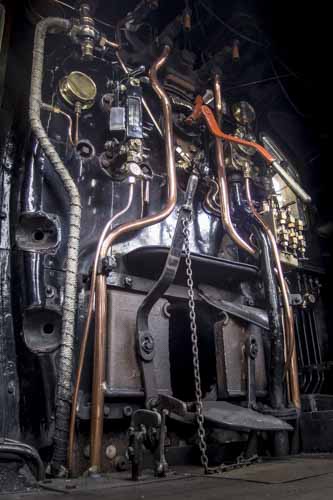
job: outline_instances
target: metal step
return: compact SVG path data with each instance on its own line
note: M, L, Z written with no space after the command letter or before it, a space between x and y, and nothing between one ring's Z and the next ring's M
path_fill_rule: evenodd
M273 416L260 413L251 409L245 408L223 401L203 401L203 412L206 423L215 426L241 431L279 431L281 430L292 431L293 427L284 421Z

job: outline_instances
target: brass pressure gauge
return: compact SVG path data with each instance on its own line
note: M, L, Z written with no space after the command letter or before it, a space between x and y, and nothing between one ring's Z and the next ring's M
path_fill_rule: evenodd
M93 80L87 75L81 72L77 71L73 71L68 75L63 78L59 83L59 90L62 97L67 103L74 107L76 103L80 103L82 110L91 108L94 104L97 92L96 86Z

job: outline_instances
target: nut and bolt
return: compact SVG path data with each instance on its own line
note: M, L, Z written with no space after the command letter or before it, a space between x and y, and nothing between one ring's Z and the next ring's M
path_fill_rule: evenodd
M146 335L143 339L141 345L142 349L145 353L150 354L153 352L154 348L154 342L153 338L149 335Z

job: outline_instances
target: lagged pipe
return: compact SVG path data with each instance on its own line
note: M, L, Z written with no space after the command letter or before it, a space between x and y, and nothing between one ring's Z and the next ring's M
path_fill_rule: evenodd
M71 23L67 20L60 18L45 18L37 24L34 41L29 110L29 117L32 130L47 158L62 182L69 199L69 225L64 292L62 323L62 331L57 384L54 446L54 452L52 462L52 469L56 474L64 465L66 460L68 437L68 428L70 412L73 356L78 265L78 259L80 239L81 217L81 205L79 192L75 183L49 138L42 124L40 116L42 97L42 88L45 40L49 30L54 29L67 33L71 27Z

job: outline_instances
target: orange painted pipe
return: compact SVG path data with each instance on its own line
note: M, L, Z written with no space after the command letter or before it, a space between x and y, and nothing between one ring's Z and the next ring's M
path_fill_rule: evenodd
M265 148L257 143L253 142L230 135L223 132L220 128L216 120L213 112L207 105L203 104L203 98L200 96L198 96L195 101L194 109L191 115L187 118L187 122L190 123L198 120L202 116L203 116L212 135L218 138L234 143L253 148L270 164L276 160Z

